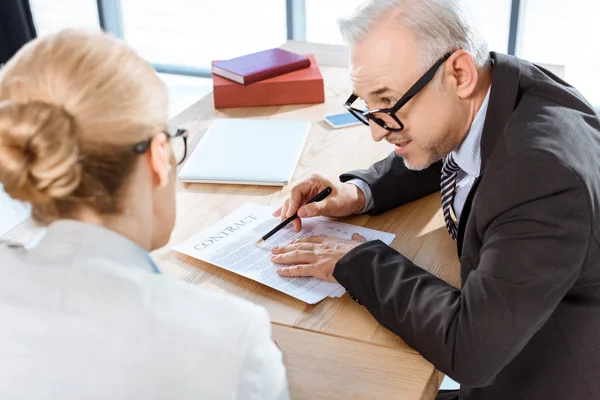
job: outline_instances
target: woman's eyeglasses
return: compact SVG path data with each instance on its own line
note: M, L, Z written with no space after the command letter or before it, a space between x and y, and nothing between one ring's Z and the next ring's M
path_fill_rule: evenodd
M187 156L187 141L189 134L187 130L178 128L175 133L171 133L167 131L162 131L167 137L171 144L172 149L177 165L181 165ZM154 137L153 137L139 143L134 146L133 151L137 154L143 154L148 151L149 148Z

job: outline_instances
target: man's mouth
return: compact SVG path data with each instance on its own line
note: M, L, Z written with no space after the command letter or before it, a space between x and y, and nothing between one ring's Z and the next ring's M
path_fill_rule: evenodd
M402 149L403 148L410 144L413 141L409 140L402 140L404 141L400 141L394 142L395 147L398 148Z

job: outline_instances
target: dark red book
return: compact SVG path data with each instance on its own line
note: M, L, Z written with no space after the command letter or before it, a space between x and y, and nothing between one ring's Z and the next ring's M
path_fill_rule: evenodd
M215 108L249 107L314 103L323 103L325 99L323 78L314 55L308 55L311 63L310 67L272 78L249 85L244 86L213 74L213 95Z
M311 63L308 57L277 48L250 54L229 60L214 62L212 66L212 73L241 84L246 85L309 67Z

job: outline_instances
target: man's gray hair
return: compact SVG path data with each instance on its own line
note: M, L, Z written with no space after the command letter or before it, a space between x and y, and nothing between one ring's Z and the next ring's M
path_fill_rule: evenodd
M489 61L489 56L487 43L473 24L462 0L368 0L356 9L354 13L347 17L338 19L338 23L343 37L352 46L363 38L377 23L389 20L398 22L415 33L421 49L424 68L429 68L441 57L449 51L459 49L468 51L473 57L476 65L480 68L485 66Z

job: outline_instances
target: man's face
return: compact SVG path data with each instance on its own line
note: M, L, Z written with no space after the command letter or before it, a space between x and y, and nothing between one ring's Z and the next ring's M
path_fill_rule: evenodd
M376 28L352 48L351 61L351 79L353 83L354 93L362 99L369 110L392 107L422 76L430 66L423 67L420 56L421 52L417 42L410 31L401 27L391 27L385 23ZM371 135L375 141L386 140L395 146L395 153L404 159L406 167L413 170L422 170L439 160L456 148L460 142L456 128L460 112L457 97L452 95L452 91L438 85L436 78L395 114L405 127L401 132L390 132L370 120ZM438 71L438 76L443 75L444 65ZM387 121L392 119L386 115Z

